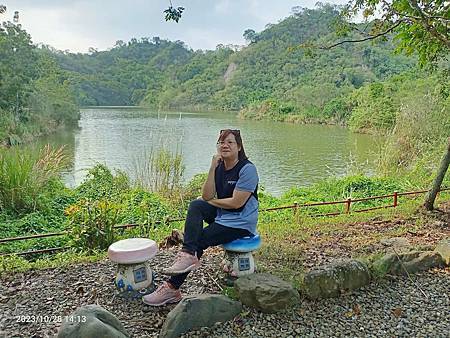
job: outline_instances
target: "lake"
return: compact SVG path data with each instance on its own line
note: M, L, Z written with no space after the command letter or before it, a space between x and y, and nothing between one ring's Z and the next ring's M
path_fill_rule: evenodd
M102 163L111 168L121 169L133 176L136 160L162 147L182 153L185 168L184 177L185 182L198 173L208 172L211 158L215 151L219 130L228 128L241 130L245 150L250 160L256 165L260 178L260 184L269 192L277 196L294 186L307 186L327 177L346 175L353 167L364 168L365 173L371 174L374 168L373 161L381 140L373 136L353 133L344 127L323 125L305 125L266 121L241 120L234 113L190 112L156 112L138 108L102 107L82 110L78 128L64 131L41 139L38 143L49 143L55 146L65 144L72 161L71 169L63 175L66 182L71 187L80 184L85 177L86 171L97 163Z

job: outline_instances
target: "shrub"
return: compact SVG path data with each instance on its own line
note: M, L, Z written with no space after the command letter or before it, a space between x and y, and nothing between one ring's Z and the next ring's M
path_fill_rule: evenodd
M135 223L143 225L151 225L158 221L163 221L168 218L171 214L169 207L157 194L137 189L135 189L123 195L123 201L122 208L120 212L120 219L122 223Z
M122 193L127 192L130 188L129 179L125 173L121 171L117 171L115 176L108 167L102 164L98 164L89 170L86 178L80 186L75 189L75 194L78 199L95 200L105 199L110 200L119 200Z
M120 205L114 202L110 202L105 200L95 201L90 201L84 200L66 209L66 213L69 223L71 234L71 243L74 247L92 252L96 250L103 250L108 248L108 246L114 242L116 237L113 228L118 222L118 218L120 209Z
M34 149L25 149L14 147L7 149L0 149L0 210L8 209L18 213L22 213L36 210L38 206L38 198L46 189L47 184L54 180L59 180L59 174L67 165L68 159L63 150L63 147L55 150L48 145L37 151Z
M15 255L11 255L13 256L0 256L0 275L11 271L20 272L29 270L31 268L32 264L30 263L25 259Z
M396 96L397 90L394 85L381 83L373 83L356 90L351 94L349 99L354 105L349 122L349 127L354 131L385 132L392 129L394 125L399 104Z
M105 165L97 165L89 171L88 177L76 190L77 202L69 206L65 211L71 233L71 242L75 247L89 251L96 250L103 250L120 237L120 232L114 229L114 225L133 223L141 226L138 230L143 237L149 235L148 229L154 229L157 221L165 221L171 214L171 209L161 196L156 193L149 192L139 188L130 188L128 176L121 172L114 176Z
M202 192L202 188L207 179L207 173L204 173L200 174L196 174L187 184L184 188L183 191L183 200L189 202L195 199L200 196L201 196Z

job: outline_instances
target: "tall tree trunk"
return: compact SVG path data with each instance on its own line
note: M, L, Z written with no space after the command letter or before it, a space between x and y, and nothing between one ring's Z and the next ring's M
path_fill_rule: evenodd
M426 210L433 210L434 202L437 195L441 187L442 182L449 166L450 162L450 137L448 140L448 144L446 152L442 160L436 177L433 183L432 189L427 194L425 199L424 206Z

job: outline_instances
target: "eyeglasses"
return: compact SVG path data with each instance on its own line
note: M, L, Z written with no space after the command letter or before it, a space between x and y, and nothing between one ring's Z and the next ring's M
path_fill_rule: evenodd
M231 146L234 144L237 144L237 142L229 140L230 141L218 141L217 144L218 146L222 146L226 145Z
M225 132L223 131L230 130L233 134L237 133L235 134L240 134L240 130L238 129L222 129L224 130L220 130L220 134L222 134L222 132Z

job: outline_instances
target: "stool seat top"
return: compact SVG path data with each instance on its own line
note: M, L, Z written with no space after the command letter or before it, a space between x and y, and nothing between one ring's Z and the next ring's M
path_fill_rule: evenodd
M131 264L144 262L151 259L157 254L158 248L156 242L150 239L144 238L131 238L129 239L120 240L110 245L108 249L108 257L114 262L122 264Z
M235 252L250 252L259 249L261 245L261 239L259 235L255 235L253 236L248 236L234 240L234 241L224 244L222 246L225 250Z

